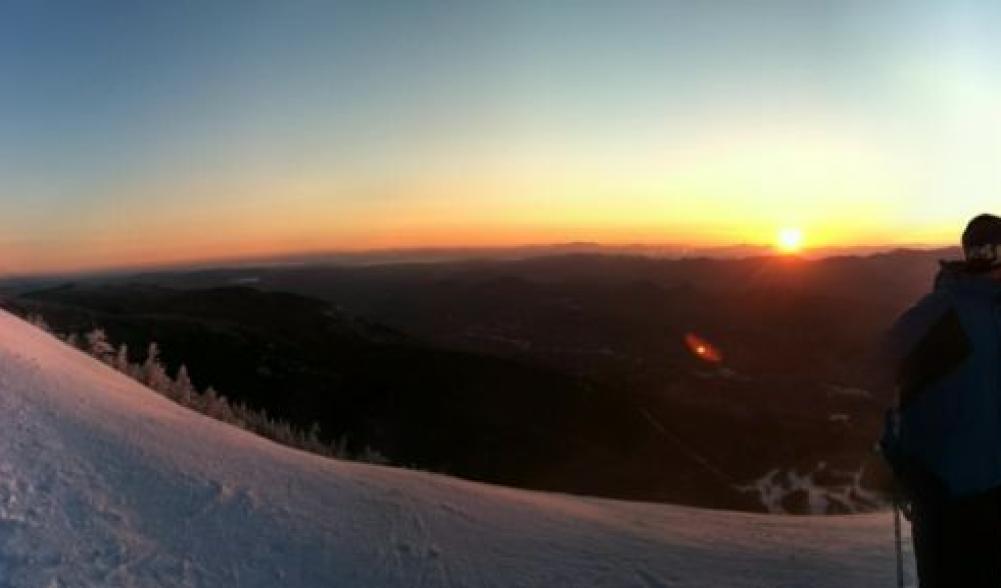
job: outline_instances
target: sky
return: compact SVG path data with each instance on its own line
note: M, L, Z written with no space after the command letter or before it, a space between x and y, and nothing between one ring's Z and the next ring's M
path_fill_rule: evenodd
M782 229L800 229L807 245L953 244L967 219L1001 204L1001 9L997 2L821 2L357 1L99 1L0 0L0 274L257 256L288 252L427 246L535 244L575 241L705 245L772 243Z

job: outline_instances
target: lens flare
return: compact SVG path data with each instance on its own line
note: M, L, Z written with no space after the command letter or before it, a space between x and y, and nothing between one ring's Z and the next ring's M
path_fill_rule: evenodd
M712 363L721 363L723 359L721 351L715 346L703 338L693 333L687 333L684 338L686 347L690 350L691 353L701 360Z

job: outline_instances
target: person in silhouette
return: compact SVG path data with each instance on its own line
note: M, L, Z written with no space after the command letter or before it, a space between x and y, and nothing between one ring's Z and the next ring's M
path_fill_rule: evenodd
M971 220L962 235L963 261L943 262L932 291L899 318L889 333L888 347L896 368L897 407L890 412L880 445L898 481L906 516L910 517L920 588L1001 586L1001 217L985 214Z

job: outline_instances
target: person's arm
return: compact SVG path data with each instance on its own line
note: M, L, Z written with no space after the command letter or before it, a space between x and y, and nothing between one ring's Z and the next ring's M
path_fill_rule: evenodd
M903 410L932 383L949 374L968 358L972 350L971 342L954 307L944 296L932 295L924 299L899 319L890 333L890 344L896 371L896 386L898 394L898 409Z
M936 292L925 297L899 317L884 337L878 351L878 389L884 392L883 398L894 398L893 404L886 412L882 436L879 442L880 451L896 478L898 490L906 494L917 484L921 474L904 454L899 441L900 411L910 401L929 383L951 371L969 350L957 316L947 297Z

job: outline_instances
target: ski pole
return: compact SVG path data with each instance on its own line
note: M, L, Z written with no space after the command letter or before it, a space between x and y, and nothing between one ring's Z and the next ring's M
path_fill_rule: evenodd
M895 548L896 556L896 566L897 588L904 588L904 566L902 548L901 516L898 499L895 496L893 501L894 521Z

